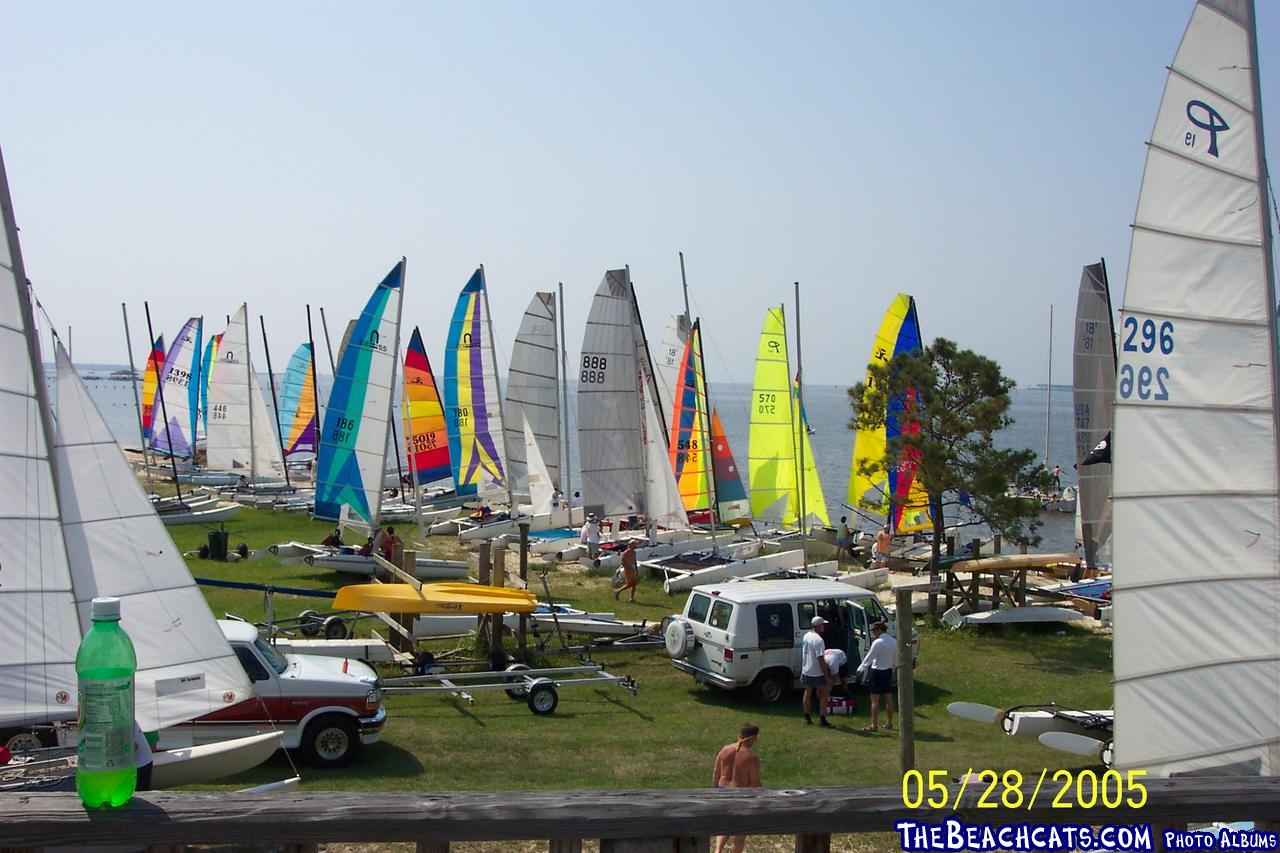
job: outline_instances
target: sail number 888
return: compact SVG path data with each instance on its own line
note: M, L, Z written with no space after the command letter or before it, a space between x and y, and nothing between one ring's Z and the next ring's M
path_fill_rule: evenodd
M600 356L583 355L582 360L582 368L580 378L582 384L600 384L605 382L605 372L607 368L607 357Z

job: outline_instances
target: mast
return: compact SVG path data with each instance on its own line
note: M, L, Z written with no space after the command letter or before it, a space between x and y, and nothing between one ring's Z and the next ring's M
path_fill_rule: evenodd
M794 282L796 310L795 326L797 341L797 370L796 375L797 405L790 408L793 425L792 431L794 443L799 446L797 475L800 507L799 515L804 575L808 576L807 545L807 514L805 458L804 449L807 432L806 425L802 423L796 429L795 418L798 410L803 413L803 388L800 319L800 296L799 281Z
M179 505L183 503L181 490L176 465L176 460L170 434L169 422L163 396L164 376L164 364L158 366L156 395L160 406L160 410L164 423L166 442L169 451L169 455L176 493ZM148 303L144 300L144 308L149 338L154 342L154 337ZM153 410L153 425L154 423L154 408Z
M488 297L487 283L483 263L479 267L487 333L487 344L490 354L490 362L493 367L499 419L503 426L502 430L503 478L508 496L510 517L518 516L518 506L514 497L509 468L509 455L506 438L505 419L503 411L503 397L495 350L491 316Z
M326 346L331 367L331 373L336 379L336 368L328 330L323 305L319 309ZM313 352L313 360L314 358L314 350Z
M569 395L567 381L567 344L565 336L564 303L564 290L562 282L558 282L559 311L558 318L560 353L560 377L563 395L562 418L563 416L562 433L564 437L564 453L561 471L565 487L562 493L564 499L569 504L566 513L568 527L573 525L572 508L571 470L569 426Z
M268 369L269 384L272 397L273 410L280 442L282 467L287 488L292 489L288 468L285 445L286 437L280 419L280 413L273 368L271 363L268 340L265 328L265 321L263 315L260 315L260 323L266 362Z
M1048 382L1046 390L1046 418L1044 466L1046 473L1049 471L1051 423L1052 372L1053 310L1052 303L1050 307L1048 345Z
M148 492L154 492L148 452L148 445L142 425L140 399L138 393L136 371L133 358L126 303L121 303L130 371L130 381L133 393L138 421L141 446L144 460L144 470L147 482Z
M249 440L250 462L250 475L249 480L251 485L257 480L258 474L256 467L256 459L254 433L252 382L252 371L249 344L249 337L247 331L247 304L241 304L245 308L246 320L246 333L244 358L246 375L246 399L248 403Z
M695 362L695 395L696 393L697 371L700 367L702 374L703 398L702 415L699 419L698 427L702 435L701 451L704 455L705 473L710 501L709 512L713 554L718 554L717 528L718 524L718 494L716 488L714 473L714 455L708 420L710 416L709 385L702 346L700 322L700 316L689 332L692 337L697 330L698 347L694 354ZM678 252L679 257L686 318L691 317L689 301L687 279L683 252ZM711 458L706 457L707 452L711 452Z
M195 413L191 439L192 463L194 468L196 456L197 432L202 419L201 404L207 404L207 400L203 399L199 392L203 375L203 349L204 345L203 332L203 315L199 315L197 329L198 329L197 342L193 360L195 365L194 378L197 404Z
M316 358L310 305L306 304L306 309L308 336L308 342L311 351L310 370L313 387L316 427L315 456L317 460L323 424L320 409L320 399L316 363ZM318 472L313 470L313 486Z
M644 382L644 371L641 365L641 353L636 351L637 415L641 439L642 451L640 455L643 488L641 496L643 501L642 511L648 525L650 514L648 488L650 480L647 452L644 448L647 436L647 426L644 414L644 398L646 390L643 386ZM644 332L642 319L638 309L638 303L630 275L629 263L624 269L625 280L631 300L633 324L639 328L641 338L645 341L643 357L651 372L653 366L648 361L647 339ZM662 414L660 401L654 399L654 405L658 406L660 424L666 422ZM635 346L633 332L633 347Z

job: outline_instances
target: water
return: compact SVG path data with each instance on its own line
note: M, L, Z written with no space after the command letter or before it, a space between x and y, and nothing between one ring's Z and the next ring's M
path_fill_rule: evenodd
M811 426L817 431L810 437L825 500L834 524L843 513L850 516L852 526L871 531L874 522L842 508L846 498L854 435L848 428L851 412L845 386L805 385L805 409ZM1026 388L1013 391L1011 413L1014 424L997 438L999 446L1034 449L1038 455L1044 454L1046 388ZM128 381L90 380L86 384L117 439L126 446L137 447L139 438L132 390ZM745 475L750 393L749 385L712 383L709 393L712 405L718 409L736 460ZM1063 485L1075 484L1074 462L1073 409L1071 389L1059 386L1052 390L1052 425L1048 466L1059 465L1063 468ZM1074 550L1074 517L1070 513L1042 513L1041 550L1053 552ZM320 398L326 397L332 379L320 376ZM578 482L576 441L571 443L574 482ZM570 425L576 424L576 403L570 402ZM261 379L264 390L270 387L264 374ZM389 465L394 465L394 453L388 453Z

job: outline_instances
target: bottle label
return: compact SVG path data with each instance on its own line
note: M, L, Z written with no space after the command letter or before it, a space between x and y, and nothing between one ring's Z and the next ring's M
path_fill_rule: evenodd
M117 770L133 766L134 680L132 676L109 679L79 680L78 766L80 770L92 772Z

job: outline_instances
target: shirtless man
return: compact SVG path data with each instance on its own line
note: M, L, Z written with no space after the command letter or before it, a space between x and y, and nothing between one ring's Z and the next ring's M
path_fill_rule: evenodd
M874 546L875 550L874 568L882 568L888 565L893 538L887 525L876 533Z
M630 589L630 601L635 602L635 592L638 586L639 576L637 558L637 541L633 539L628 542L626 549L621 556L621 567L624 581L623 585L614 591L614 596L617 601L621 592Z
M751 723L744 723L736 742L724 746L717 755L713 771L713 788L738 788L761 787L759 757L751 751L757 740L759 727ZM732 853L743 853L746 835L738 835L733 837ZM715 849L716 853L723 853L730 836L717 836Z

